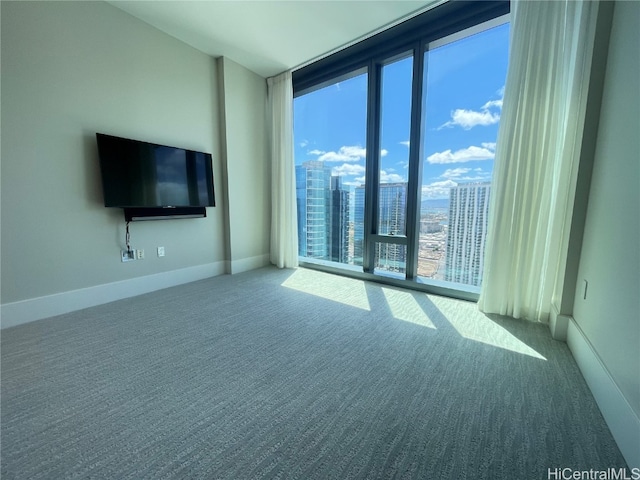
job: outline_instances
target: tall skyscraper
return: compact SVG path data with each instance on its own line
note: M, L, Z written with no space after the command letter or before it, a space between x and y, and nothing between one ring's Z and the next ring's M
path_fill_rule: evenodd
M331 219L330 232L330 260L336 262L345 263L349 263L349 191L342 189L342 178L338 176L331 176L331 196L330 215Z
M353 263L356 265L363 265L364 237L364 185L361 185L355 188L354 199L354 250Z
M298 223L298 235L299 255L304 257L320 259L327 259L329 254L330 212L330 188L331 168L324 166L324 162L318 161L308 161L296 167L296 188Z
M348 263L349 257L349 192L342 188L341 177L331 176L331 168L324 165L323 161L308 161L296 167L296 191L297 203L299 255L304 257Z
M378 233L385 235L405 235L406 219L407 183L387 183L379 185L379 204ZM406 246L389 243L377 243L375 253L376 263L375 267L388 271L399 272L405 272L406 256ZM354 249L354 263L362 264L364 236L364 185L355 188Z
M465 184L452 187L450 191L450 197L445 269L445 280L475 286L481 286L488 216L490 189L490 183L480 183L478 184Z
M388 183L386 184L380 184L379 193L379 212L378 233L384 235L406 235L406 217L407 183ZM378 243L376 246L376 267L386 271L404 273L406 269L406 246L392 243Z

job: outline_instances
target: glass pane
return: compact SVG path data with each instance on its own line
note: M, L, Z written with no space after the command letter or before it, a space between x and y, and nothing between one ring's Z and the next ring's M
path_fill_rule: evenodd
M294 99L294 150L296 174L299 255L305 258L337 263L362 265L363 213L363 197L359 216L357 189L364 184L365 170L366 119L367 99L367 74L361 74L298 97Z
M408 176L409 142L411 115L412 81L413 57L408 57L386 65L382 68L380 153L379 186L379 211L378 234L385 235L406 235L406 192Z
M427 278L477 287L481 284L492 171L508 60L509 24L504 24L428 51L425 55L425 83L423 147L425 158L423 163L418 275L423 279Z
M405 235L406 227L406 214L407 186L406 182L399 182L395 183L380 184L379 191L379 233L389 235Z
M389 243L377 243L375 245L375 273L398 274L398 278L404 278L406 271L406 246L404 245Z

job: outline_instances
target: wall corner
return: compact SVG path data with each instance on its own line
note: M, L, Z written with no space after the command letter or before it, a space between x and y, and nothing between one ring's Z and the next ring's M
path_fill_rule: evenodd
M549 327L552 337L556 340L562 341L566 342L569 323L572 319L571 315L560 314L558 307L554 304L552 304L551 313L550 311Z

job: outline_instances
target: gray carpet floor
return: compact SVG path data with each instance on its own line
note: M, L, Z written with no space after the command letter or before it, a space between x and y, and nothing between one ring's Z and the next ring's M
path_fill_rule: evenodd
M213 278L3 330L1 341L1 479L471 479L547 479L549 468L601 469L626 465L565 343L553 341L546 326L481 315L473 304L302 269L284 270L267 269Z

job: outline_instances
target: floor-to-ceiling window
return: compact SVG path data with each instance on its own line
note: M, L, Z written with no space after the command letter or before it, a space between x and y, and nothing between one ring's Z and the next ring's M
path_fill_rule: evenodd
M418 275L420 279L431 279L478 288L481 284L493 161L501 110L508 58L509 24L504 23L475 33L469 36L446 38L430 43L424 55L425 117L422 136L423 148Z
M380 143L377 185L377 208L373 210L377 217L375 232L378 236L374 245L374 271L380 273L404 275L406 271L406 261L407 246L404 240L407 233L407 209L409 149L405 145L410 134L411 122L413 61L413 52L403 52L398 59L389 60L380 66L380 90L379 135Z
M406 24L364 42L310 67L294 77L294 133L298 207L299 251L301 262L426 286L453 291L476 292L481 284L493 161L508 59L508 2L452 2L422 14L421 24Z
M365 151L367 112L367 73L359 69L334 79L329 84L294 99L294 154L295 158L299 256L305 259L313 259L349 265L362 265L362 245L364 237L363 213L364 197L359 204L353 190L363 184L366 170Z

